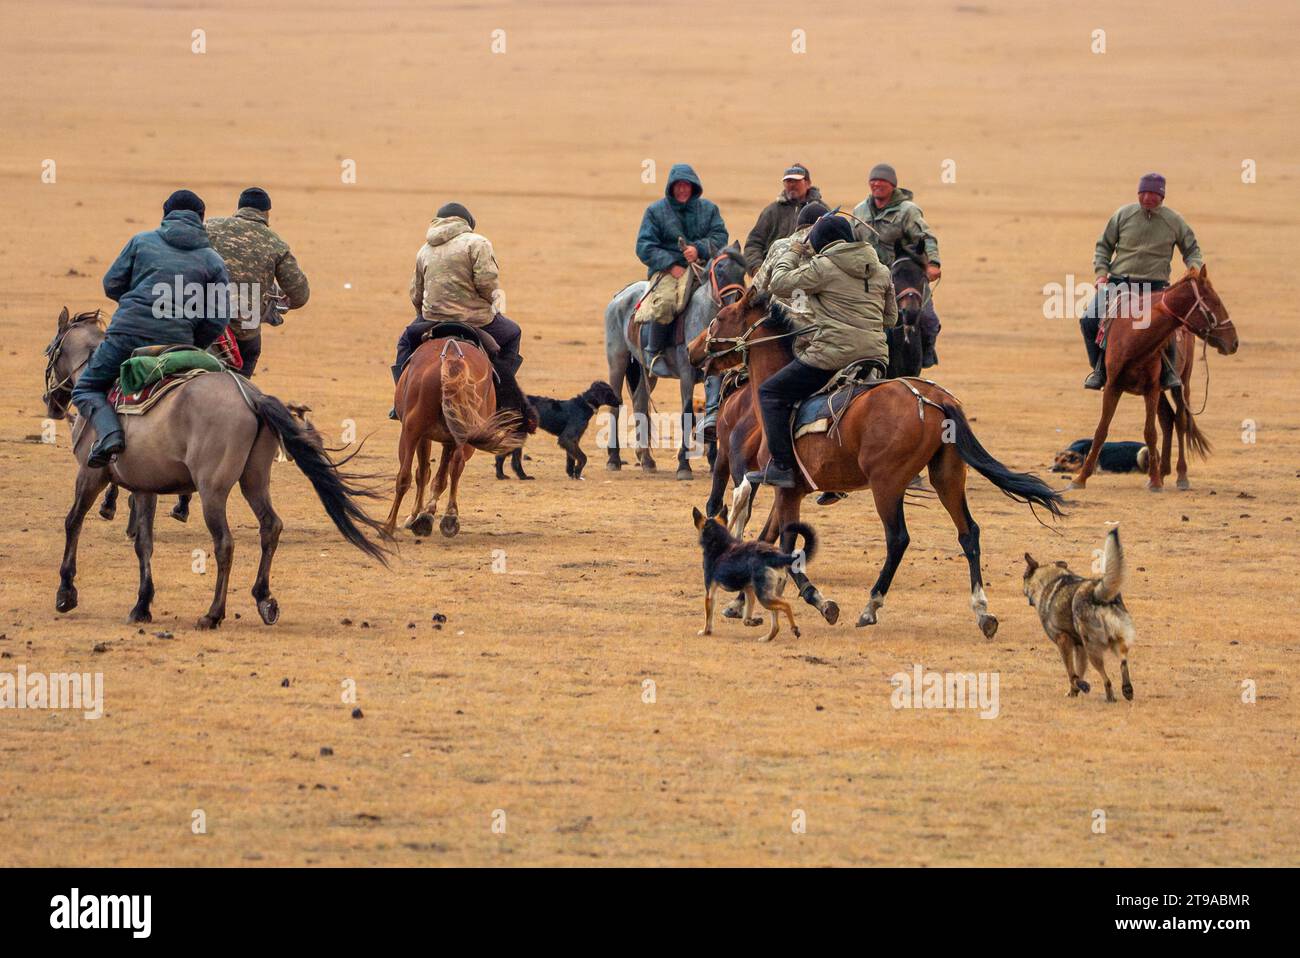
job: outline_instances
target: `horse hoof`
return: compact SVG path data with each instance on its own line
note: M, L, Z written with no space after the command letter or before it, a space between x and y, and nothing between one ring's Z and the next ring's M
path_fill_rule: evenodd
M838 604L832 600L828 600L820 610L826 622L833 625L837 623L839 617L840 611Z
M694 476L692 470L687 466L679 467L676 473L676 479L680 481L688 481L693 480Z
M183 509L177 504L170 512L171 518L183 523L188 522L189 514L188 508Z
M433 529L433 516L426 512L414 518L408 526L414 535L421 537L429 536Z
M1066 486L1066 491L1075 491L1084 489L1086 487L1084 482L1072 481Z
M743 620L744 626L753 627L764 625L764 619L760 615L759 617L747 618Z
M792 626L792 630L794 637L798 638L801 637L801 633L800 629L796 626Z
M1091 687L1089 683L1079 678L1076 682L1077 690L1086 694L1090 692Z
M273 625L278 621L279 615L279 609L278 602L273 598L269 597L257 602L257 609L264 623L268 625Z
M215 630L220 626L221 620L205 614L196 621L196 628L200 630Z
M1189 480L1185 478L1179 478L1176 483L1177 490L1186 491L1192 489Z
M1131 684L1122 686L1122 692L1125 699L1129 701L1132 701L1134 697L1134 692Z
M1156 485L1148 481L1145 488L1152 493L1160 493L1164 491L1163 485Z
M869 610L862 613L856 623L856 627L863 627L877 624L877 618L874 610Z
M98 513L102 520L111 521L115 518L116 511L115 507L109 507L105 506L100 509Z
M624 463L621 461L615 461L611 460L606 462L606 469L609 471L621 471L622 467Z
M979 627L986 639L992 639L998 631L999 623L995 616L985 614L979 617L978 620Z
M147 609L141 610L137 608L133 608L128 616L128 623L148 623L152 622L152 615Z
M657 472L657 465L652 459L645 459L640 464L643 471L650 472Z
M722 614L724 618L735 619L741 618L742 614L740 609L728 606L723 610Z
M459 531L460 526L458 517L453 515L445 515L440 522L440 530L445 537L454 537Z
M56 611L63 613L70 611L76 608L78 604L77 592L75 588L59 589L56 600Z

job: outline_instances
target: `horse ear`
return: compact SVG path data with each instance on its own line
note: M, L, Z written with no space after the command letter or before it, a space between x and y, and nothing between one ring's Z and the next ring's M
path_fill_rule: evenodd
M58 328L60 332L67 327L70 316L68 309L65 305L60 312L58 319Z
M1034 559L1027 551L1024 555L1027 566L1027 572L1031 573L1037 569L1039 564Z
M697 507L693 507L692 513L694 525L696 529L701 529L704 522L704 516Z

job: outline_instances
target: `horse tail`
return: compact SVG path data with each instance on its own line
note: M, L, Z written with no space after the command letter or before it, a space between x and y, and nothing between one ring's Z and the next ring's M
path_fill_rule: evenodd
M984 449L974 434L961 408L951 402L940 404L945 416L955 427L955 447L962 460L977 471L1011 499L1034 506L1041 505L1055 516L1064 516L1061 494L1053 490L1035 475L1015 472L1007 468Z
M368 527L386 541L391 540L382 523L368 516L356 500L363 498L379 498L378 492L357 486L355 482L369 477L344 472L330 459L314 429L299 422L279 399L259 392L252 399L259 420L275 432L288 456L311 483L325 510L342 536L350 543L369 556L387 565L387 550L374 542L364 534L362 527Z
M814 529L808 524L797 521L792 521L784 525L781 530L780 537L782 551L793 554L796 536L802 536L804 544L802 550L805 563L809 563L814 559L818 549L819 541Z
M630 395L635 396L636 391L641 381L642 375L640 364L634 356L629 356L629 360L626 372L626 380Z
M1187 444L1193 453L1201 459L1207 459L1212 450L1209 439L1200 429L1189 406L1185 401L1183 389L1173 390L1175 409L1176 424L1181 426L1185 434ZM1162 394L1162 401L1167 401Z
M518 431L522 421L518 412L511 409L503 409L485 417L481 411L482 397L475 389L469 373L469 364L459 349L445 349L441 358L441 400L443 419L457 446L467 445L494 455L505 455L522 446L523 440Z

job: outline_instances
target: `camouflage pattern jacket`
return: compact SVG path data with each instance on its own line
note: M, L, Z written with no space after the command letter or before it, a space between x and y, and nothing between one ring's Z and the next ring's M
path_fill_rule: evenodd
M268 226L266 212L249 207L242 207L229 217L215 218L207 222L207 232L212 246L224 261L232 283L243 286L242 295L247 296L253 284L259 285L260 303L241 303L242 319L230 324L237 340L250 340L258 335L262 316L277 284L287 298L290 310L306 305L310 293L308 281L299 266L287 243Z
M765 292L769 288L771 273L776 263L785 252L793 247L801 253L801 261L806 261L811 255L811 249L806 246L806 239L812 228L812 223L798 228L790 235L776 240L771 243L761 264L753 274L752 285L756 292ZM788 307L792 304L782 303Z
M499 291L499 273L492 246L487 238L474 232L464 220L458 217L441 217L433 219L426 235L426 243L419 251L409 291L412 304L418 308L424 320L462 322L475 327L482 327L491 323L497 311L495 300Z

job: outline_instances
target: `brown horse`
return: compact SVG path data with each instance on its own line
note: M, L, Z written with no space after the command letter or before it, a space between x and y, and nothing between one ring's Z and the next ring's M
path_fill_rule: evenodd
M743 383L727 395L720 406L716 426L717 453L712 469L712 485L706 508L707 517L719 515L723 509L723 499L728 486L733 487L732 502L729 511L728 529L733 535L742 537L752 509L754 491L744 479L744 473L758 468L760 451L765 449L753 392Z
M439 527L448 538L459 533L457 489L466 463L476 448L495 455L507 454L522 445L520 416L514 410L497 410L491 363L480 347L457 337L427 339L413 354L397 383L394 406L402 423L395 497L385 527L390 536L395 530L401 503L410 487L412 459L417 461L415 505L405 525L420 537L430 535L439 498L450 482L448 506ZM431 442L440 442L442 449L429 509L425 510L425 495L430 473Z
M921 469L928 467L931 483L954 523L970 571L971 605L982 633L991 639L999 624L988 611L980 567L979 528L970 514L965 493L966 467L973 467L1013 500L1045 506L1053 515L1061 515L1061 497L1035 476L1010 471L979 444L957 400L940 387L918 380L891 379L853 398L832 433L805 435L794 446L803 471L798 488L777 488L775 502L761 538L774 542L780 529L799 518L802 499L814 488L837 491L871 489L885 531L887 556L857 626L873 625L909 541L904 518L904 492ZM793 359L792 338L808 330L777 304L748 293L739 303L723 308L710 325L703 342L692 343L692 362L707 362L706 373L747 363L754 402L763 383ZM839 615L837 606L826 601L802 573L792 573L805 600L819 609L830 622Z
M1210 450L1208 441L1200 430L1187 403L1193 363L1195 336L1202 339L1226 356L1238 351L1238 335L1220 298L1211 285L1205 267L1191 269L1177 283L1152 295L1150 302L1120 310L1109 323L1105 356L1107 380L1102 399L1102 411L1088 456L1069 488L1082 490L1093 473L1120 398L1125 392L1144 397L1146 412L1144 437L1148 450L1148 490L1163 491L1163 476L1170 474L1171 435L1176 431L1178 441L1177 488L1189 489L1184 444L1203 459ZM1163 351L1171 335L1178 337L1182 389L1174 392L1176 409L1170 406L1160 387ZM1162 451L1156 448L1156 419L1158 414L1164 434Z
M213 603L196 625L204 630L218 627L224 617L234 546L226 515L226 501L236 481L259 522L262 555L252 592L262 621L271 625L279 618L279 606L270 589L268 576L283 524L272 508L269 489L272 462L281 446L311 482L332 521L346 540L371 557L384 561L386 552L364 535L361 526L378 529L379 523L366 515L356 498L373 494L349 484L355 477L340 472L309 425L296 420L280 400L265 394L236 374L223 372L200 375L164 396L147 415L121 417L128 447L105 469L85 465L94 433L80 416L72 433L73 449L79 463L73 505L65 520L66 541L55 610L66 613L78 605L75 583L79 534L86 514L99 492L112 482L134 493L135 548L140 574L138 598L127 619L131 622L151 622L153 523L159 494L199 492L218 565ZM48 350L46 412L53 420L66 418L72 389L105 332L91 313L69 320L65 309Z

